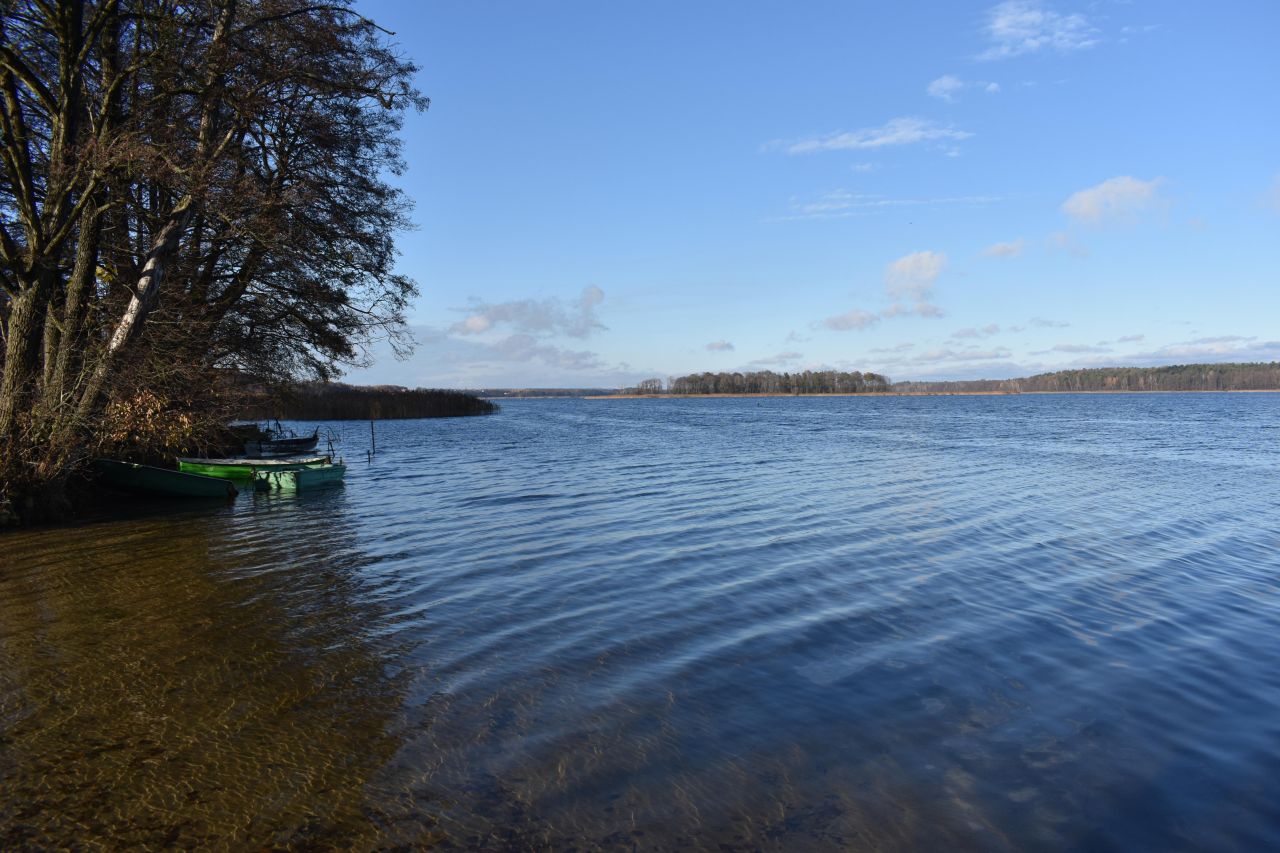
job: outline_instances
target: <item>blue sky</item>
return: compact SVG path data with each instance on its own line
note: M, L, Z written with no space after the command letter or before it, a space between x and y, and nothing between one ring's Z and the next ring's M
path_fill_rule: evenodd
M433 106L405 123L408 172L400 179L415 203L416 231L402 238L400 268L422 287L409 319L419 343L414 357L400 363L378 348L374 367L349 373L349 381L437 387L612 386L702 370L839 368L879 371L895 379L1006 377L1071 366L1280 359L1280 3L1262 2L779 2L368 2L358 8L395 33Z

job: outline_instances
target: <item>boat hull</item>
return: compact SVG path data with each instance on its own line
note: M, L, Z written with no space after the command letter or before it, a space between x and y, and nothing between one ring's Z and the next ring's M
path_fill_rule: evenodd
M254 479L255 489L259 491L296 491L317 489L342 485L345 474L346 467L342 462L324 465L283 470L257 471Z
M178 459L180 471L229 480L252 481L256 473L262 471L275 471L294 470L327 464L331 461L329 457L322 456L299 459L206 459L182 458Z
M266 440L254 442L247 442L244 447L246 455L253 455L270 456L299 454L314 451L318 443L318 431L311 436L299 438Z
M138 464L100 458L93 463L101 482L114 488L139 494L189 498L233 498L239 493L234 484L228 480L206 476L196 473L176 471Z

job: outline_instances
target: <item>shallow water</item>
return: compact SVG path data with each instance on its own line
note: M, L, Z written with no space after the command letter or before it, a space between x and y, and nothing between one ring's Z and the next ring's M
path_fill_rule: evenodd
M511 401L493 418L378 423L378 454L366 464L367 425L336 424L350 468L345 488L296 496L243 494L235 503L0 536L0 843L4 846L394 846L811 849L1275 849L1280 847L1280 430L1280 394L1190 395Z

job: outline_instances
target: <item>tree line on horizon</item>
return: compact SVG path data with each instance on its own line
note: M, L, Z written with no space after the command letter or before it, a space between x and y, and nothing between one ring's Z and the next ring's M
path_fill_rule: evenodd
M924 393L935 392L999 392L1010 393L1108 391L1225 391L1280 390L1280 362L1193 364L1150 367L1089 368L1049 372L1028 377L1003 380L904 381L892 384L893 391Z
M496 413L500 408L492 402L462 391L415 388L411 389L393 385L355 386L342 383L304 383L278 392L254 391L246 393L239 414L244 420L361 420L429 418L484 415Z
M673 378L666 383L659 379L647 379L628 391L639 394L657 394L666 393L678 395L724 394L844 394L882 392L889 389L889 379L883 375L867 372L818 371L786 372L780 373L766 370L754 372L706 372Z

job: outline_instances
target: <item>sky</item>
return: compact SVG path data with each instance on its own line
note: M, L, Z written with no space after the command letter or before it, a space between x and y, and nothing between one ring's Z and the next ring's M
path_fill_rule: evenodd
M391 31L400 50L420 67L416 83L433 103L404 123L406 174L394 178L414 202L415 231L401 236L399 266L422 290L408 315L417 350L404 362L375 345L373 366L348 373L348 381L426 387L614 387L706 370L864 370L902 379L1004 378L1069 367L1280 360L1280 3L1153 0L1078 2L707 2L543 0L536 2L358 0L358 9Z

